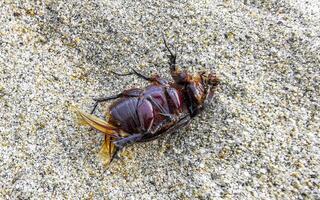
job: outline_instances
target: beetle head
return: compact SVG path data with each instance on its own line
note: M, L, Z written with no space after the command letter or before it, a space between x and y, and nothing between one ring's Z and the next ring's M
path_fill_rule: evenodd
M171 74L176 84L177 84L186 89L186 92L193 104L198 106L202 105L206 102L209 102L208 103L212 100L213 94L220 81L219 80L215 73L201 72L195 74L191 74L186 71L183 71L176 68L175 70L171 70Z
M220 80L214 72L206 73L208 72L203 72L198 74L200 75L202 84L205 89L205 101L209 103L212 100L214 92L219 84L220 82Z
M177 73L175 73L173 77L176 83L186 88L187 93L192 101L198 105L202 105L205 101L211 101L214 92L220 81L219 80L215 73L200 72L193 75L185 71L181 71Z
M198 105L201 105L212 100L213 94L215 90L219 83L219 80L215 73L214 73L201 72L189 77L187 85L187 91L192 98L194 102Z

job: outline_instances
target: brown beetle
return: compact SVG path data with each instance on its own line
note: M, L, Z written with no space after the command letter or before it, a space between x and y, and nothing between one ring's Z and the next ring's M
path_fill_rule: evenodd
M170 72L174 82L170 82L156 74L150 77L148 77L132 69L132 73L150 82L150 85L143 89L135 88L124 91L116 95L112 96L94 99L96 102L94 108L90 114L77 110L78 115L84 123L100 131L105 134L105 140L100 153L103 157L105 162L110 163L117 151L130 144L137 142L144 142L152 140L165 133L171 133L188 124L193 117L194 117L208 105L212 99L214 92L220 81L214 73L201 72L193 75L185 71L179 70L176 65L176 54L171 51L164 37L163 39L165 46L170 53L169 60ZM118 98L110 107L108 113L107 122L92 115L98 103Z

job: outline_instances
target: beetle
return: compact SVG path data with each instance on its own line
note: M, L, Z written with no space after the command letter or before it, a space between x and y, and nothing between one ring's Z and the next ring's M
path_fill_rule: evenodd
M100 153L103 159L106 164L110 163L118 151L130 144L153 140L164 134L169 134L174 132L180 128L187 126L192 119L205 109L212 99L215 91L219 83L219 79L215 73L211 72L200 72L192 74L184 70L179 69L176 64L177 53L171 51L163 35L164 44L168 52L170 73L174 81L161 78L157 73L149 77L144 75L132 68L132 73L124 74L113 73L119 75L130 75L134 74L150 83L145 89L135 88L129 89L115 95L106 97L95 98L95 104L91 114L82 111L78 109L76 111L79 118L83 123L92 127L103 133L105 137ZM110 100L115 100L110 106L105 121L93 115L96 108L99 103Z

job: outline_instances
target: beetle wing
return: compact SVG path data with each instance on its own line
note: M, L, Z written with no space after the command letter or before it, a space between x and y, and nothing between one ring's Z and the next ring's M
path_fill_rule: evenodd
M105 139L103 144L99 153L99 157L100 156L102 160L104 165L106 165L110 164L111 161L114 154L116 150L116 148L112 141L111 137L107 135L105 135Z
M116 135L120 135L124 136L126 134L122 132L118 128L112 125L106 121L99 118L95 116L82 111L75 107L71 108L76 112L79 123L83 125L88 125L100 131L105 134L105 138L102 146L100 150L99 155L101 158L104 164L107 165L111 162L113 156L116 151L116 148L112 138Z
M117 131L117 128L106 121L99 118L95 116L82 111L76 108L75 109L76 113L80 124L84 125L88 125L106 134L111 135L117 134L116 129Z

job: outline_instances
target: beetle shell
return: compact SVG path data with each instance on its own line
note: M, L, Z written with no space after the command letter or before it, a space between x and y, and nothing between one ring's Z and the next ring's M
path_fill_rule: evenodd
M127 93L127 96L123 97L112 104L109 112L110 116L109 123L113 125L118 127L131 135L136 133L151 134L155 134L157 127L161 124L165 125L165 120L171 115L179 115L182 111L182 106L183 94L174 87L160 85L156 84L149 85L144 91L142 89L138 94L137 89L133 89L134 93Z
M92 112L93 113L98 103L113 99L120 98L112 103L109 110L107 121L100 119L93 115L77 110L77 113L81 120L87 124L105 134L105 140L101 150L101 153L105 159L105 163L110 163L117 151L130 144L152 140L166 133L172 133L189 124L190 120L206 108L212 99L215 90L219 84L219 80L214 73L201 72L193 74L180 70L176 65L176 55L171 52L164 39L165 45L170 53L169 60L170 72L173 79L173 83L163 78L156 74L150 77L143 75L132 69L135 75L146 80L150 83L145 89L133 88L109 97L98 98L96 103Z

